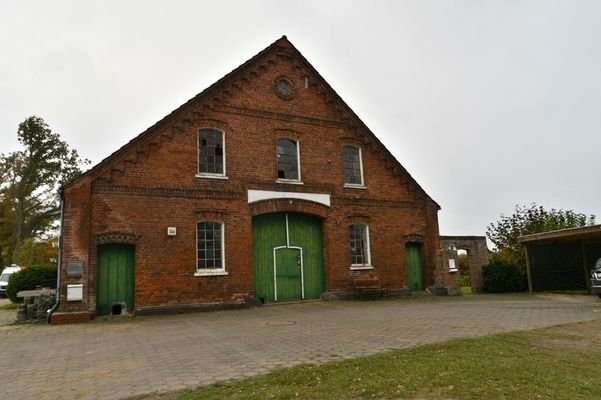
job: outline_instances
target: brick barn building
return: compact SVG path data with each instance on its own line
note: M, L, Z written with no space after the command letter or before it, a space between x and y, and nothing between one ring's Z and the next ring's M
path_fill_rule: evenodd
M302 55L284 36L155 124L68 185L62 191L62 232L58 305L51 316L53 323L86 320L98 315L158 312L200 308L317 299L325 293L344 295L353 292L353 276L373 272L391 293L423 290L446 279L440 266L437 205Z

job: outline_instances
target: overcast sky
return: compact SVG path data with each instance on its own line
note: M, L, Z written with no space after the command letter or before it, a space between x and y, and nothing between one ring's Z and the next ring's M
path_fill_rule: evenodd
M18 124L32 114L40 116L84 157L95 164L284 34L302 53L442 208L439 214L440 232L445 235L484 235L487 225L498 220L501 213L511 214L515 205L535 202L548 208L565 208L601 216L601 1L509 1L324 1L1 1L0 23L0 153L17 150L16 132Z

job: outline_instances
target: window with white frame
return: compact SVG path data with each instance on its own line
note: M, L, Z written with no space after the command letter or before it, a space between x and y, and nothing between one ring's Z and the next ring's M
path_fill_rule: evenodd
M343 146L344 182L345 186L353 186L360 187L364 186L362 161L361 156L361 149L353 146Z
M351 268L371 268L369 240L369 230L367 224L353 224L349 226L350 245L351 253Z
M224 137L224 133L218 130L209 128L203 128L198 130L198 174L201 176L209 176L221 177L225 176L225 160Z
M277 176L278 180L289 181L300 181L300 173L299 150L298 142L291 139L281 138L277 140L276 152L277 154Z
M214 221L202 221L197 223L197 274L201 275L220 274L225 274L224 259L224 228L223 223Z

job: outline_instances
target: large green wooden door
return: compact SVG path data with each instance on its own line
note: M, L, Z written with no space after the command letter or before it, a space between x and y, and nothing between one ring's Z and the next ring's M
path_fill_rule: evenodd
M275 250L275 258L276 262L275 269L276 277L275 281L277 297L277 301L293 301L300 300L302 296L301 267L301 250L294 248L281 248Z
M99 316L115 314L118 310L125 308L125 312L133 312L134 302L134 265L135 253L134 246L122 244L107 244L99 247L98 253L96 279L97 285L96 309Z
M302 253L304 293L304 299L317 299L322 295L325 290L325 277L323 259L323 247L322 222L320 219L301 214L293 214L288 214L290 244L293 246L298 246L302 248Z
M265 302L288 301L319 298L325 289L325 280L323 266L323 250L322 227L320 219L301 214L283 213L276 213L263 215L253 218L253 267L255 283L255 296Z
M411 291L420 291L424 290L423 277L423 268L422 245L418 243L407 243L405 249L408 280L408 286Z

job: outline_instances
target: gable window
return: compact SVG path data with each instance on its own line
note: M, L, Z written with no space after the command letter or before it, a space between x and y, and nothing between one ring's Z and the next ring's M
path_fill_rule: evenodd
M346 187L364 187L361 153L361 149L353 146L343 146L344 183Z
M291 139L281 138L277 140L276 154L277 152L277 175L278 181L300 181L300 173L299 150L298 142Z
M223 223L214 221L202 221L197 223L197 268L196 275L223 275L227 274L224 265L224 234Z
M198 175L205 177L225 177L225 161L224 138L224 133L216 129L204 128L198 130Z
M371 268L369 241L369 232L367 224L353 224L349 226L350 245L351 253L351 269Z

